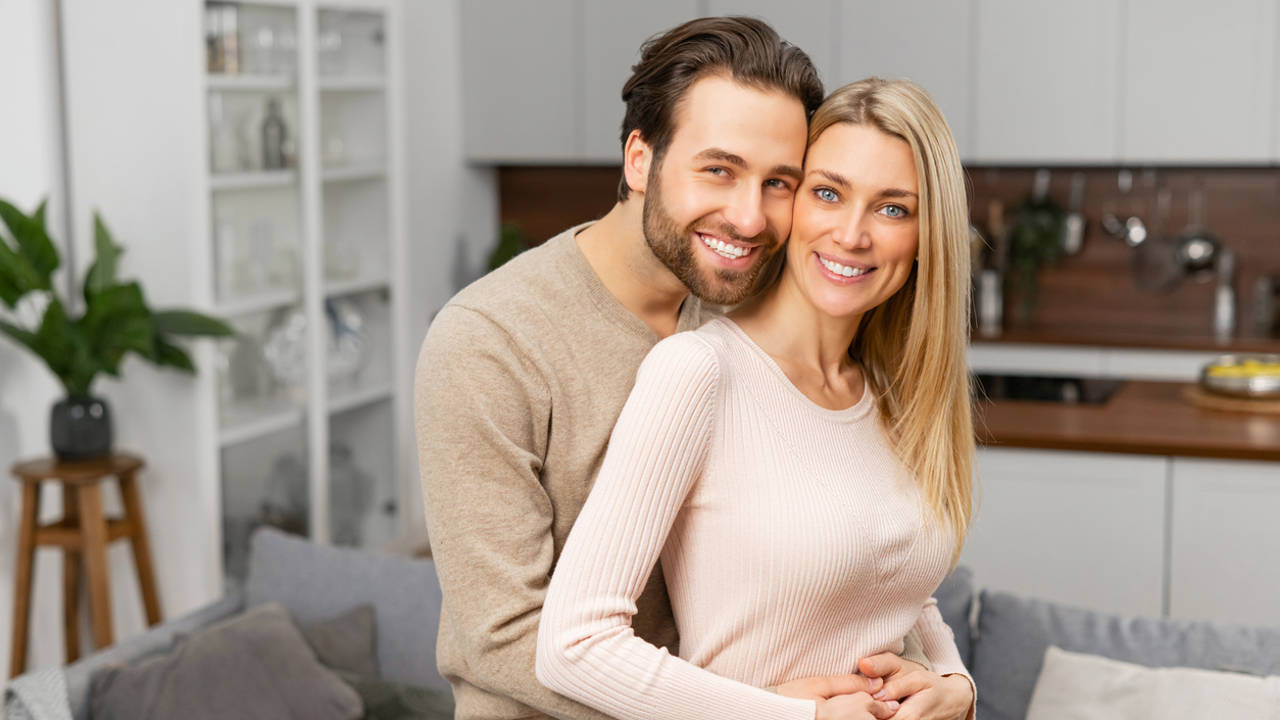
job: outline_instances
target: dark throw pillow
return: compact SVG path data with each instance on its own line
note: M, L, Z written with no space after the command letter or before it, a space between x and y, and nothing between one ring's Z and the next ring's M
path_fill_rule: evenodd
M333 670L374 678L380 675L377 663L375 642L376 638L375 610L372 605L365 603L332 618L299 626L300 630L321 664Z
M173 651L132 665L106 668L94 675L91 684L91 716L96 720L166 720L173 717L194 720L230 718L245 720L292 718L352 720L363 716L363 706L357 693L334 673L322 666L282 605L271 603L252 608L233 618L201 630L177 642Z

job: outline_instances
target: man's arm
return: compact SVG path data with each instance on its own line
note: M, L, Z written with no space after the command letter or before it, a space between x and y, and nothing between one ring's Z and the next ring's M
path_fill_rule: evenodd
M427 526L442 590L447 627L441 627L441 636L461 658L452 659L465 681L485 691L512 699L545 714L572 720L603 720L604 715L549 691L538 682L534 670L537 634L544 596L553 565L552 504L540 480L551 410L549 393L534 362L508 334L483 315L459 306L448 306L436 317L420 352L415 381L415 421Z

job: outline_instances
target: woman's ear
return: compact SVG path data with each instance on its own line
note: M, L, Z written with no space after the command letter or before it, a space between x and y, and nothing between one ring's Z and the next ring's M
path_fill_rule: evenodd
M624 156L623 167L625 180L632 191L643 194L646 190L649 172L653 157L652 147L643 139L638 129L633 129L628 137L624 149Z

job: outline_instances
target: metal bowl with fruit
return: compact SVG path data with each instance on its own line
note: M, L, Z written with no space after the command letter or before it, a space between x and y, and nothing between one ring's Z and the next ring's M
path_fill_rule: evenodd
M1219 356L1202 368L1200 382L1205 389L1215 393L1239 397L1280 399L1280 354L1229 354Z

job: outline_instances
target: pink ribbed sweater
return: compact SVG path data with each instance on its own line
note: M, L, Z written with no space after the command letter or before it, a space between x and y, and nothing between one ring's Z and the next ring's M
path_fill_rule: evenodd
M967 673L931 595L947 572L953 546L949 536L927 521L916 485L888 443L869 391L853 407L835 411L818 406L797 390L774 361L729 319L721 318L658 343L641 365L633 391L615 427L600 474L560 556L543 609L537 652L537 677L551 689L618 718L688 720L692 718L814 718L815 702L782 697L758 688L802 677L855 672L858 659L884 651L901 652L903 635L915 624L935 673ZM636 598L660 557L680 635L679 658L634 636L629 625Z

